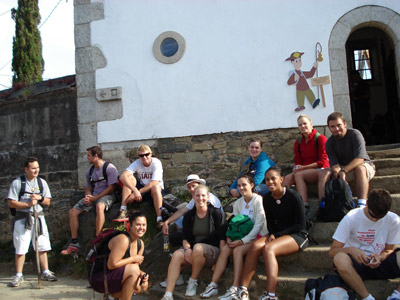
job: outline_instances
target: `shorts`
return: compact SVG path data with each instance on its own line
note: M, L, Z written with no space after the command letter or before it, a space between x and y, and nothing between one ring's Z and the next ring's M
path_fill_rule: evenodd
M206 260L205 266L210 267L212 267L216 262L220 252L220 250L219 248L208 244L202 243L198 243L198 245L201 245L203 249Z
M143 194L142 195L142 201L148 201L153 204L153 199L151 195L151 191L149 191ZM138 181L136 185L136 187L138 190L142 188L143 187L145 187ZM164 190L162 188L161 191L162 196L165 196L166 194Z
M363 166L366 168L367 178L369 182L374 176L375 174L375 166L365 162L364 161ZM349 181L354 181L355 179L354 171L352 171L347 174L346 175L346 181L351 182Z
M35 250L35 232L34 227L30 230L25 229L25 219L21 219L14 222L13 241L15 249L15 254L20 255L25 255L28 251L32 240L32 245ZM41 220L42 232L43 234L38 237L38 252L45 252L51 250L51 247L47 225L44 216L39 216L40 222ZM34 224L34 221L31 222Z
M372 269L366 266L355 261L353 257L349 255L352 261L354 267L357 272L363 280L370 279L391 279L395 278L400 277L400 269L397 263L397 256L396 252L400 250L400 248L398 248L388 256L381 264L378 268Z
M92 208L96 206L96 204L101 203L105 204L105 209L106 211L110 208L112 204L115 199L115 195L113 194L109 194L111 195L105 195L95 202L93 202L89 205L84 204L84 198L83 198L76 203L73 207L73 208L87 212L89 212Z
M296 232L298 233L289 234L296 242L301 250L303 250L308 247L309 242L308 235L307 233L303 232Z
M117 269L111 270L107 270L106 273L107 280L108 286L108 293L113 294L122 291L122 282L125 269L126 265ZM104 274L103 272L99 272L94 274L93 273L92 280L90 283L93 289L97 292L101 293L105 293L104 280Z

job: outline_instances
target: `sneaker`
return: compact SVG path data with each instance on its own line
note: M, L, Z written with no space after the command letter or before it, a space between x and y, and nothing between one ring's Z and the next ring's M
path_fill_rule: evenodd
M177 280L175 286L180 286L184 284L185 282L183 277L181 273ZM167 279L163 280L165 281L160 282L160 286L164 287L165 289L167 285Z
M78 252L80 248L80 247L79 243L70 243L68 247L67 248L67 249L61 251L61 254L64 255L68 255L74 252Z
M24 277L22 276L16 276L16 275L12 277L12 281L7 285L10 287L17 287L24 281Z
M188 297L192 297L196 295L197 288L198 284L197 281L195 281L190 278L186 289L185 296Z
M386 299L389 300L399 300L399 298L395 297L392 295L391 295Z
M42 273L41 278L42 280L47 281L57 281L57 279L53 272L49 271L45 272L47 273Z
M206 288L203 293L200 294L200 298L209 298L213 296L218 295L218 285L214 283L210 283Z
M163 300L173 300L173 296L168 296L164 294L162 298L160 299Z
M220 300L234 300L238 299L238 295L237 294L238 290L237 287L231 286L226 292L225 294L217 298Z
M243 300L250 300L249 294L247 290L240 289L238 293L238 299Z
M272 296L268 295L268 292L264 291L264 293L257 299L260 300L278 300L278 297L274 296Z
M128 211L126 210L120 210L117 218L118 220L127 219L128 217Z

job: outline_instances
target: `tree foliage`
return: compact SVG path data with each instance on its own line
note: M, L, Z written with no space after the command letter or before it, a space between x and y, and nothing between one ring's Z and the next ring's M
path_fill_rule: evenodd
M42 79L42 75L44 67L44 62L42 56L42 47L40 33L38 27L40 20L40 16L38 4L38 0L18 0L18 9L12 9L12 17L16 24L15 31L15 36L13 39L13 50L12 71L14 72L13 79L13 84L20 83L29 84L43 80Z

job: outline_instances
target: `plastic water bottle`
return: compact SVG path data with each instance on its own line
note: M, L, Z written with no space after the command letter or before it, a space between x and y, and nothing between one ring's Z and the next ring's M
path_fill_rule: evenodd
M325 206L325 201L320 201L320 208L324 208Z
M163 251L166 252L170 252L170 247L169 236L167 235L163 235Z

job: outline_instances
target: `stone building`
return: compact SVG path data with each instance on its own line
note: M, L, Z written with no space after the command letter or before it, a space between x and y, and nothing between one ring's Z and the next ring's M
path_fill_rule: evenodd
M78 127L80 137L78 165L80 186L86 166L85 149L94 144L100 144L110 159L122 170L135 158L134 148L144 141L154 148L164 164L167 190L180 182L189 172L197 172L209 179L212 186L224 192L236 174L239 162L246 154L245 145L251 136L258 135L265 141L267 153L281 164L291 164L293 140L297 137L296 118L301 112L310 115L317 127L325 125L327 115L335 110L343 113L350 123L365 112L356 108L352 96L353 83L348 75L356 69L369 86L368 128L364 128L368 144L395 143L400 141L399 99L400 23L400 1L353 1L341 0L315 1L272 1L268 0L196 1L169 0L151 1L75 0L75 30ZM295 51L302 52L302 71L308 71L321 53L323 58L314 77L326 77L322 90L308 82L315 95L322 100L314 110L306 100L304 111L296 112L296 87L286 84L293 66L286 59ZM390 137L379 139L388 127L392 129Z

